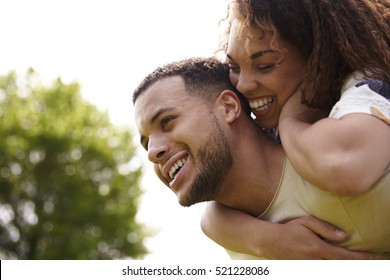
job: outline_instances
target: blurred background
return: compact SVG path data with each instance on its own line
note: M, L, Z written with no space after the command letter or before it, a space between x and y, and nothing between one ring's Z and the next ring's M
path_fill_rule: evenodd
M229 259L224 250L204 236L198 225L205 204L184 208L177 203L176 196L161 183L148 166L145 152L138 147L138 137L134 124L131 97L132 92L145 75L157 67L175 60L196 56L211 56L218 46L219 22L226 14L226 0L147 0L141 1L118 0L0 0L0 246L0 259L126 259L200 261Z

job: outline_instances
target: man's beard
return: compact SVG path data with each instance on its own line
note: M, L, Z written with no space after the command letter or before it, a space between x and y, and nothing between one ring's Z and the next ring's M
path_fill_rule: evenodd
M220 191L228 173L233 165L233 158L229 144L216 118L212 115L212 121L214 128L213 132L199 150L198 155L198 160L199 158L201 168L190 187L188 192L184 198L179 202L183 206L189 206L201 202L214 200Z

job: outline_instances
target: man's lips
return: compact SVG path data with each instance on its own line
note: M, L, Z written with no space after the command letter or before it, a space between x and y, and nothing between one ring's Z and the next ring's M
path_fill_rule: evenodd
M179 159L170 169L168 174L171 180L173 180L177 172L179 171L186 161L186 160L184 157L183 159Z
M168 160L164 165L162 169L162 173L166 178L169 182L173 181L176 175L181 168L185 163L188 157L188 153L183 151L184 152L181 152L177 153Z

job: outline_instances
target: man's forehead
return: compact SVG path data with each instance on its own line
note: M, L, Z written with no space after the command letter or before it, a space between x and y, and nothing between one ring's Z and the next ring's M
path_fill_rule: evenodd
M158 99L162 101L167 100L174 95L177 95L176 98L186 95L185 90L185 84L183 79L179 76L173 76L171 77L167 77L157 81L150 86L143 92L139 96L135 104L137 107L137 103L141 103L141 105L149 101Z
M186 100L189 96L185 91L185 86L184 81L181 77L177 76L168 77L158 81L152 85L139 95L135 103L135 117L137 124L137 126L150 122L156 113L164 108L171 108L180 107L184 105Z

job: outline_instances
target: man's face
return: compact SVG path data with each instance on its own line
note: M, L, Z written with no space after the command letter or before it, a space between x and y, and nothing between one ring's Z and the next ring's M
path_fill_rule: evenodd
M187 95L183 80L179 77L169 77L157 82L140 95L135 104L135 118L137 127L141 137L141 143L148 152L148 159L154 163L155 171L159 178L175 192L181 205L187 206L204 201L214 200L219 192L227 174L232 165L232 158L229 145L216 117L212 111L212 105L208 105L207 101Z

